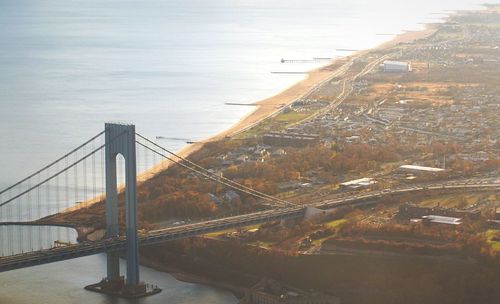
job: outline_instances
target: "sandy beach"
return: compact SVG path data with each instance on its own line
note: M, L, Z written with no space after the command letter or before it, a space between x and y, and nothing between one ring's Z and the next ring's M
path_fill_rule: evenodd
M385 42L374 48L358 51L349 56L336 58L327 64L323 66L308 72L304 79L273 96L254 102L256 106L253 111L241 119L230 128L204 140L188 145L175 153L184 158L201 149L205 143L219 140L236 135L249 129L263 121L278 114L286 107L295 101L305 96L325 82L335 77L343 74L343 67L354 59L374 51L386 49L394 46L400 43L406 43L425 38L436 32L437 28L436 24L428 24L422 31L409 31L396 36L392 39ZM173 162L167 159L165 159L155 166L137 176L138 183L143 183L169 167ZM103 200L103 194L97 197L66 209L65 212L73 211L81 208L86 207ZM118 191L122 190L125 185L118 185Z
M290 104L304 96L325 82L333 78L342 74L342 65L335 69L327 69L343 61L348 62L365 54L374 51L386 49L394 46L400 43L407 43L428 37L436 32L437 26L433 24L428 24L422 31L409 31L401 34L388 41L385 42L374 48L365 50L360 50L349 56L336 58L326 65L308 72L304 79L275 95L253 103L257 105L253 111L241 119L230 128L219 133L202 141L190 144L175 153L182 157L186 157L202 148L205 143L220 140L226 137L230 137L249 129L266 119L274 116ZM154 167L138 176L138 181L143 182L169 167L173 163L169 160L165 160Z

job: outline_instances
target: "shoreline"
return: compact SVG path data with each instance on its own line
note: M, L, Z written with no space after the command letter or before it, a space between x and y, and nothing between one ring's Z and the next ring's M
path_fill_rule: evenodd
M439 29L439 24L433 23L427 23L423 30L403 32L374 47L356 51L350 55L336 58L324 65L307 72L303 79L272 96L250 103L256 105L254 110L241 118L229 128L198 142L189 144L174 153L184 158L203 148L205 144L239 134L280 113L285 108L298 99L307 95L313 90L332 78L343 75L342 67L352 61L369 53L388 49L402 43L407 43L426 38L434 34ZM222 282L218 282L190 273L181 270L149 259L141 255L140 260L141 265L161 272L168 273L176 279L183 282L205 285L230 291L236 296L246 290L245 288ZM137 175L137 181L140 185L159 173L169 168L173 162L169 160L164 160L148 170ZM65 211L73 211L82 207L87 207L101 200L101 195L81 204L79 208L72 207ZM338 64L335 69L326 69ZM118 185L119 191L125 186ZM447 18L454 14L450 13Z
M326 68L331 67L342 60L352 60L366 55L375 52L391 48L401 43L407 43L430 37L441 27L439 24L431 23L423 29L419 31L408 31L398 35L387 41L382 43L376 47L358 51L349 56L336 58L327 64L308 72L305 78L275 95L255 102L255 109L243 117L236 123L229 128L199 142L187 145L180 150L175 152L180 156L186 157L203 148L206 143L224 139L228 136L233 136L242 132L260 123L264 120L280 113L282 109L286 107L333 77L335 77L342 65L334 69L328 70ZM167 273L177 280L184 282L205 285L230 291L236 296L246 289L246 288L219 281L215 281L205 277L192 273L180 270L174 266L169 266L142 256L141 255L140 260L141 265L148 267L161 272ZM138 176L139 183L145 182L159 172L166 169L171 165L171 161L166 160ZM453 15L449 14L448 18Z
M169 274L175 279L181 282L192 284L198 284L212 287L213 288L219 289L231 292L238 300L242 297L248 289L243 287L238 286L223 282L216 281L191 273L186 272L174 267L170 266L166 266L158 262L152 260L141 255L139 258L141 266L145 266L157 271Z
M342 74L342 68L346 63L341 64L344 61L351 62L355 59L374 51L379 51L387 49L401 43L407 43L426 38L432 35L437 31L438 27L437 23L427 23L424 29L415 31L406 31L372 48L357 51L350 55L336 58L322 66L306 72L305 78L274 95L251 103L256 106L254 110L241 118L237 122L227 129L207 138L195 143L189 144L175 153L184 158L199 150L207 143L224 139L224 138L237 135L257 125L266 119L271 118L279 114L284 109L298 99L308 95L312 91L331 79ZM166 169L173 163L169 160L163 160L163 161L137 176L138 183L142 183L153 177L157 174ZM326 69L336 64L340 64L339 66L332 70ZM452 15L451 13L446 17L448 18Z
M234 124L227 129L219 132L205 139L185 146L179 150L174 152L182 158L186 158L203 148L205 144L216 141L242 133L264 121L277 115L296 100L308 95L312 91L331 79L343 74L342 68L350 62L369 53L384 50L392 47L401 43L408 43L431 36L438 30L439 24L433 23L426 23L424 29L415 31L406 31L391 38L372 48L358 50L347 56L339 57L333 59L325 65L306 72L304 79L284 89L278 93L269 97L251 103L249 104L255 105L255 109L241 118ZM139 185L147 181L171 166L173 162L171 160L165 159L143 172L137 174L137 182ZM103 200L104 193L74 206L68 208L62 211L63 213L75 211L82 208L86 208ZM118 193L124 189L124 184L118 184ZM445 19L449 19L449 17L460 12L450 12ZM337 64L340 65L332 70L327 69Z
M423 30L415 31L408 31L398 35L389 40L384 42L373 48L357 51L348 56L336 58L325 65L307 72L307 76L302 80L287 88L277 94L253 103L251 103L257 105L253 111L243 117L231 127L201 141L188 145L175 153L184 158L201 149L207 143L223 139L229 136L233 136L249 129L265 120L278 114L285 108L296 100L306 95L310 92L338 74L344 64L341 65L333 70L324 70L329 67L344 60L351 61L356 58L363 56L371 52L384 50L402 43L407 43L426 38L434 34L440 26L432 23L426 25ZM141 255L140 260L140 264L158 271L169 274L177 280L188 283L207 285L211 287L223 289L233 293L237 299L248 289L243 287L223 282L214 281L210 279L153 261ZM169 167L173 163L169 160L165 160L137 177L140 183L145 182L150 178Z

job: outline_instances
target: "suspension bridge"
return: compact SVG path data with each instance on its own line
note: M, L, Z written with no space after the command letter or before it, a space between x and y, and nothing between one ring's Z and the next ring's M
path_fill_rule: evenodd
M491 180L472 180L413 186L361 194L350 194L333 199L305 205L295 205L220 176L205 168L168 150L135 131L134 125L107 123L104 130L53 162L0 192L0 272L29 267L101 253L107 254L107 276L101 282L87 287L91 290L126 297L140 297L160 292L159 288L141 282L139 274L139 246L181 239L216 231L272 221L304 217L310 208L320 211L341 206L370 204L385 196L424 191L498 191L500 184ZM167 227L139 234L137 228L137 184L165 160L189 170L204 178L234 190L254 197L268 206L269 210ZM105 237L95 241L74 242L76 235L71 230L55 226L49 219L55 215L92 206L97 203L105 203ZM119 264L120 253L126 253L126 277L121 275ZM120 219L124 219L126 229L121 233ZM119 199L124 195L124 207L119 208Z
M0 192L0 271L4 271L27 267L105 252L107 256L107 277L98 284L91 285L88 289L129 297L138 297L160 291L141 282L139 275L139 245L155 243L184 238L230 227L238 227L252 223L269 221L296 216L289 212L281 213L271 212L260 214L242 215L143 233L138 236L137 209L137 188L138 180L145 179L150 172L165 160L190 170L202 177L216 182L236 191L250 195L264 201L269 206L289 209L290 203L255 190L218 175L164 148L136 132L134 125L107 123L104 131L95 135L73 150L44 167ZM73 243L76 238L74 231L57 226L54 216L77 210L83 210L97 203L103 203L105 207L105 236L102 240ZM120 275L119 258L122 252L126 252L126 278ZM124 196L124 205L120 208L119 197ZM120 225L124 218L124 231ZM298 207L295 214L302 212Z

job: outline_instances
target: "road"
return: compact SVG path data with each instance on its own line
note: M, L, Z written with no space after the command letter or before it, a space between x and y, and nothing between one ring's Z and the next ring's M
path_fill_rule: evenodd
M150 231L145 235L141 236L139 241L141 245L152 244L191 237L217 231L273 221L303 217L307 207L313 207L321 209L329 209L348 205L355 206L373 204L384 196L397 195L425 191L444 191L449 192L466 190L470 192L483 191L500 191L500 181L491 179L465 180L404 186L399 188L355 194L349 194L333 199L311 204L296 205L284 208L264 211L189 224L176 226ZM0 272L86 256L104 252L124 250L126 245L126 237L116 237L98 241L81 243L69 246L10 256L0 258Z
M296 126L301 124L307 121L310 121L321 115L328 113L336 108L351 94L353 90L352 85L358 78L363 76L369 73L376 67L385 60L389 58L395 54L391 53L382 56L370 62L358 73L352 76L344 78L342 81L342 90L329 105L325 107L311 115L297 122L293 123L290 127ZM308 95L338 75L335 75L326 80L319 84L305 95L304 97ZM343 66L343 73L347 72L348 68L352 65L353 61L350 61L349 63Z
M327 78L320 82L316 84L291 102L289 104L295 101L300 100L305 98L318 89L326 83L332 80L333 78L338 77L347 72L354 61L350 60L344 64L333 72ZM284 106L265 117L233 133L229 136L234 137L243 133L262 123L262 122L271 118L275 117L283 112L289 106Z

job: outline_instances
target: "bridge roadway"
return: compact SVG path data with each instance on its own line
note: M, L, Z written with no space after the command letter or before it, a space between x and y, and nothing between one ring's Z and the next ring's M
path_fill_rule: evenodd
M441 183L437 184L423 184L392 189L355 194L345 194L333 199L310 204L263 211L242 215L171 227L150 231L139 239L140 245L145 245L186 238L231 228L242 227L255 224L286 219L304 217L307 206L322 209L327 209L350 205L356 206L372 204L384 196L426 191L466 191L470 192L485 191L500 191L500 183L496 180L490 179L488 180L467 180ZM68 246L9 256L0 257L0 272L28 267L81 257L111 251L117 251L124 250L126 245L126 237L115 237L98 241L82 243Z

